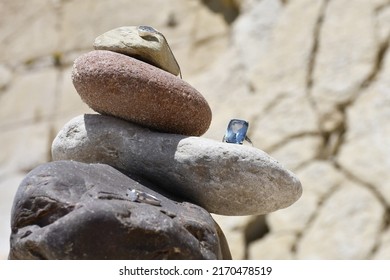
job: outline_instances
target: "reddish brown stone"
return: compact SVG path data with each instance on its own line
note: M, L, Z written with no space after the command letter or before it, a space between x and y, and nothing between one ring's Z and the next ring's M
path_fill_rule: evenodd
M99 50L90 52L81 56L75 61L72 76L73 83L82 100L94 110L100 113L114 116L154 129L164 132L198 136L206 132L211 122L211 111L207 102L200 93L186 82L171 74L146 63L119 53Z

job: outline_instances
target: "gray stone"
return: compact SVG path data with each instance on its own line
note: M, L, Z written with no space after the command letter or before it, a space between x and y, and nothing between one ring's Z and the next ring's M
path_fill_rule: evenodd
M123 26L109 31L97 37L94 42L94 48L97 50L106 50L121 53L144 61L171 73L176 76L180 74L180 68L164 35L155 29L149 29L153 31L144 33L145 28L138 29L138 26Z
M54 140L52 147L52 155L54 160L73 160L91 163L104 163L147 178L175 194L187 198L211 212L224 215L244 215L268 213L291 205L301 196L302 190L300 182L294 174L284 168L275 160L261 150L247 146L219 142L208 139L196 137L186 137L179 135L158 133L112 117L100 115L84 115L76 118L67 123Z
M82 100L97 112L118 117L161 131L180 134L198 136L206 132L210 124L212 115L210 107L204 97L194 88L184 81L168 73L141 61L115 52L99 50L90 52L81 56L75 61L72 76L73 83Z
M145 181L136 181L109 166L100 164L87 164L71 161L58 161L42 165L30 172L22 182L16 194L11 216L11 247L9 259L230 259L230 254L223 234L208 212L198 206L185 202L180 202L153 190L156 187ZM139 201L134 201L125 195L130 188L152 195L160 201L160 205L154 205Z

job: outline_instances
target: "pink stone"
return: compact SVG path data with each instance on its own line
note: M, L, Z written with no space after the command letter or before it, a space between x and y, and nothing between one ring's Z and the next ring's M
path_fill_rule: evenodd
M122 54L109 51L98 50L87 53L77 58L74 64L72 75L73 84L84 102L97 112L121 118L143 126L163 132L187 135L199 136L205 133L209 127L212 115L211 110L206 100L199 92L186 82L171 74L141 61Z

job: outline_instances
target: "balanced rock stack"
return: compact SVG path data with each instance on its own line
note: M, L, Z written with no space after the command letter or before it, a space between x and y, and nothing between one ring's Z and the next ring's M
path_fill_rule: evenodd
M83 55L75 61L72 77L74 85L82 100L99 114L88 114L76 117L66 124L54 140L52 147L53 162L41 165L29 173L18 188L12 211L12 226L10 259L231 259L223 233L212 218L209 212L224 215L241 215L264 214L289 206L300 197L302 190L299 180L289 171L261 150L252 147L219 142L199 137L208 130L211 120L211 111L207 102L199 92L177 76L180 69L163 35L150 26L116 28L98 37L94 45L96 50Z

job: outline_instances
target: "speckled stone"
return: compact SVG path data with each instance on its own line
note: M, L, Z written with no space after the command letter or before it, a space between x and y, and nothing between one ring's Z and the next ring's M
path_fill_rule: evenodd
M256 148L243 145L230 144L199 137L186 137L181 135L156 132L116 118L97 114L78 116L67 123L54 140L52 147L52 160L72 160L89 163L103 163L142 177L153 182L158 186L175 195L199 205L208 211L216 214L237 216L269 213L289 206L299 199L302 193L302 187L298 178L266 153Z
M72 76L74 86L84 102L97 112L121 118L149 128L164 132L187 135L198 136L206 132L211 122L211 110L207 102L199 92L187 83L171 74L139 60L117 53L109 51L97 50L82 55L75 61Z

